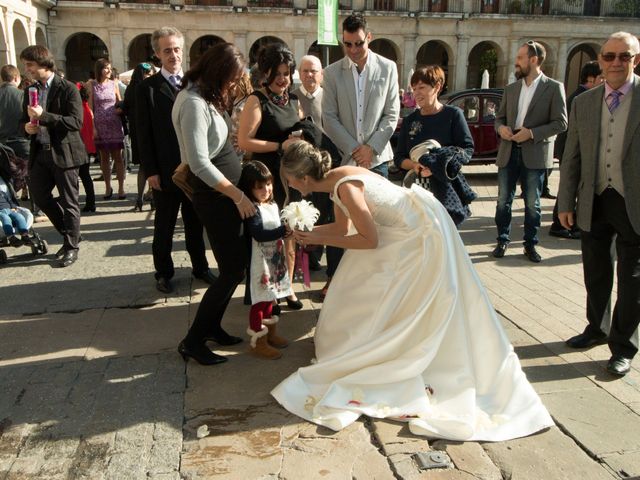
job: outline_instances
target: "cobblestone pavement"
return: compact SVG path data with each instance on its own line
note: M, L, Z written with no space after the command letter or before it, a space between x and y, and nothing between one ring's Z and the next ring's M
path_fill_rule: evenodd
M606 345L580 352L566 349L564 340L584 328L584 292L578 242L547 236L554 201L543 200L542 264L528 263L515 241L500 262L489 256L496 236L493 222L496 194L495 167L470 167L466 174L480 196L473 206L474 216L462 226L461 234L527 374L558 426L524 439L495 443L431 441L411 435L401 423L364 419L337 433L303 422L277 405L268 392L281 380L313 356L313 330L321 305L316 294L324 282L324 273L314 272L311 290L300 294L306 307L300 312L283 312L281 330L293 342L278 362L262 362L248 355L246 343L218 352L230 356L230 362L213 368L183 362L174 350L195 312L205 285L191 278L181 227L177 228L174 257L176 263L175 294L162 297L154 288L151 256L152 212L132 213L134 198L98 202L98 213L82 217L83 238L78 263L67 269L52 268L53 254L35 257L24 249L8 249L9 263L0 267L0 447L0 480L27 479L450 479L640 479L640 375L637 364L624 379L614 379L603 369L609 354ZM238 288L224 322L229 331L240 336L246 328L247 311ZM448 469L420 470L413 455L418 452L446 452L452 463ZM36 226L55 253L61 241L48 222ZM520 237L523 203L515 200L513 239ZM206 424L210 435L199 439L195 432ZM136 187L133 174L126 181L130 192ZM558 173L551 175L552 191L557 187ZM98 193L105 188L97 181Z

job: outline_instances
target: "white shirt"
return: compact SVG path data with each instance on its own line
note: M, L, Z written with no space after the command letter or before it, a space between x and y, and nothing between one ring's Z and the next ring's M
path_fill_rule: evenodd
M300 85L300 90L309 100L314 99L319 95L322 90L322 87L318 87L313 93L308 92L305 88L304 85Z
M362 127L364 116L364 94L366 87L366 69L370 57L367 54L367 59L361 73L357 69L357 64L349 59L350 68L353 76L356 94L356 117L357 141L361 144L365 143Z
M534 95L542 74L539 74L531 83L528 87L523 77L522 81L522 86L519 97L517 115L515 123L515 129L521 129L532 99Z
M170 77L175 76L179 76L180 80L179 84L181 84L182 79L184 75L182 68L179 72L173 73L171 73L163 67L162 67L160 71L160 72L165 79L172 85L173 85L173 83L170 78Z

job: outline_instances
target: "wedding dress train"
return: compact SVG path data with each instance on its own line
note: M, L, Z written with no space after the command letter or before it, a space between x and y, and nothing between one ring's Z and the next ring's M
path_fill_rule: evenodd
M309 421L338 431L364 415L408 421L411 433L446 439L499 441L529 435L554 423L525 376L455 227L444 207L428 191L416 186L406 190L376 176L364 174L342 178L334 189L334 201L348 215L337 194L338 184L350 180L364 183L366 201L378 229L379 245L375 250L346 250L323 305L315 335L316 363L299 369L275 388L271 393L287 410Z

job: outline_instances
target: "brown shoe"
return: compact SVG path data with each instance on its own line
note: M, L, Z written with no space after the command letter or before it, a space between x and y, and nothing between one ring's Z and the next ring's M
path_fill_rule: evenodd
M267 326L268 330L267 340L270 345L279 349L286 348L289 344L286 339L277 335L277 324L280 318L274 314L271 318L267 319L263 319L263 324Z
M282 354L276 349L269 345L267 338L269 331L267 327L263 326L261 331L257 332L254 331L249 328L246 332L251 336L250 349L251 353L259 357L272 360L281 358Z

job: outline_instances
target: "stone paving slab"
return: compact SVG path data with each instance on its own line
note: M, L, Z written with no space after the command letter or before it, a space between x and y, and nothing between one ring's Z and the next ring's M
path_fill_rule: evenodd
M594 385L593 388L569 392L561 391L541 395L542 400L552 413L555 420L563 426L577 442L581 445L594 457L603 457L614 453L633 452L640 451L640 418L630 409L621 403L608 393Z

